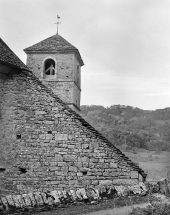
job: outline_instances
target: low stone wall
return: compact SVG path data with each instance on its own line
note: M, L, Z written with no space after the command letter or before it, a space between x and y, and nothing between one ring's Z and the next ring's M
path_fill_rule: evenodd
M102 183L96 187L88 187L75 190L63 190L61 191L57 190L42 192L37 192L19 195L9 195L0 199L0 214L4 214L7 212L26 211L33 210L39 208L43 210L45 207L47 211L49 207L54 208L60 207L66 204L76 204L77 202L92 203L100 201L106 199L112 199L117 197L133 195L144 195L148 192L145 184L141 183L134 185L128 185L124 186L122 185L116 186L109 181L107 181Z

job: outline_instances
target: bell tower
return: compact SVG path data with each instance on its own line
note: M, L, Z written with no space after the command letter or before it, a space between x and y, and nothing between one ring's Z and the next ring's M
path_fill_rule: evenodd
M81 68L84 64L78 49L72 45L62 37L57 34L44 40L36 44L25 49L24 50L27 55L27 65L38 78L48 87L52 89L55 94L74 110L79 113L80 109L80 105L81 83Z

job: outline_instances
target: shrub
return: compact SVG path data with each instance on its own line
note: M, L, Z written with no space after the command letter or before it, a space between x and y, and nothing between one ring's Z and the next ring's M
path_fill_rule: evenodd
M131 212L127 215L169 215L170 213L170 205L168 204L155 203L153 204L152 204L148 206L145 208L133 208Z

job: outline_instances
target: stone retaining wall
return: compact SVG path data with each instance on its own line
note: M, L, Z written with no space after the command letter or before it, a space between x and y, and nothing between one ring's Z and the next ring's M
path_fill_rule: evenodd
M53 208L61 207L62 205L74 203L75 205L77 202L92 203L97 202L105 199L111 199L119 197L126 197L130 195L144 195L148 192L143 182L138 185L114 186L113 183L109 182L105 182L105 183L99 185L95 187L88 187L74 190L62 191L54 190L50 192L49 191L43 192L37 192L19 195L9 195L0 199L0 210L1 214L6 212L7 211L18 211L18 212L24 209L26 211L33 210L37 208L38 207L44 209L46 206L46 210L48 210L48 206L49 206Z

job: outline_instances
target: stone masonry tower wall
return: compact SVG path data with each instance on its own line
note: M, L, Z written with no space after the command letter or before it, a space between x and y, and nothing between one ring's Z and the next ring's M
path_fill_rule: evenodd
M82 60L78 51L75 47L70 44L59 35L54 35L54 36L43 41L35 45L24 50L27 54L27 65L40 80L48 87L52 89L55 94L59 96L67 105L77 112L81 111L80 110L81 78L81 67L83 64Z
M81 68L74 54L28 54L27 59L27 66L32 69L33 73L48 87L52 89L55 94L57 95L74 110L79 111L80 107L80 95L81 91L80 86L80 69L78 73L77 68ZM54 77L48 78L48 79L44 77L44 63L46 59L54 59L56 66L55 64L56 73Z

